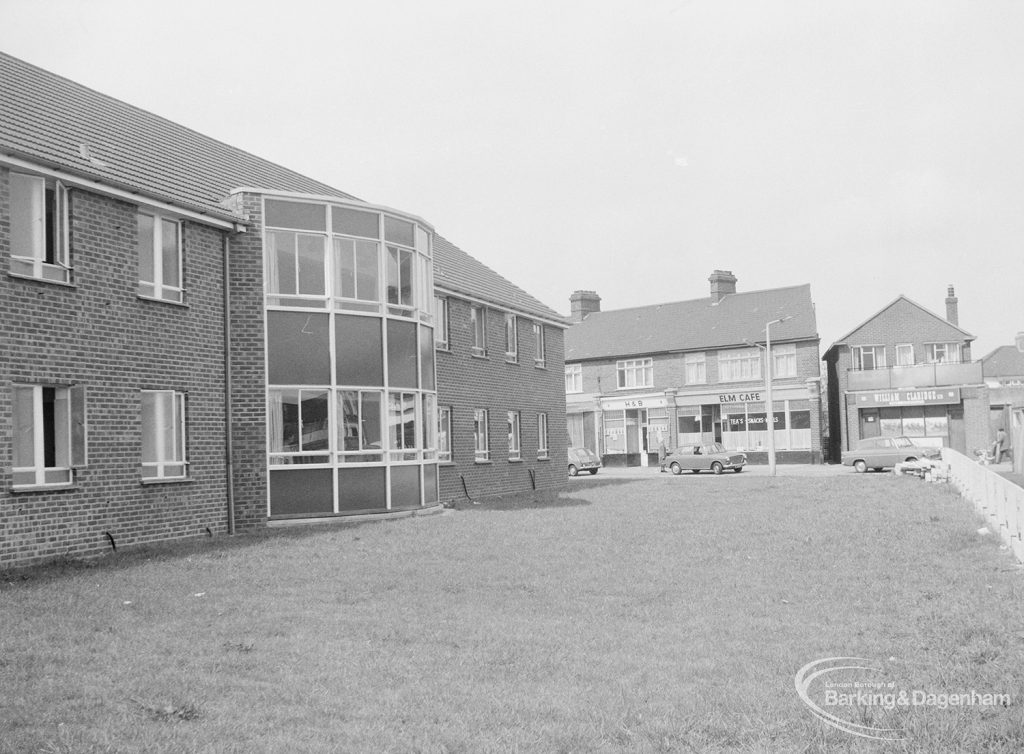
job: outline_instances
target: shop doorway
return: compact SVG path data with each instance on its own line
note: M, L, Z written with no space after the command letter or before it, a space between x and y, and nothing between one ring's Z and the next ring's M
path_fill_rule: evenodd
M706 443L715 442L722 442L722 431L721 408L720 404L705 404L701 406L701 423L702 441Z
M860 438L864 439L868 438L879 437L881 433L879 418L879 413L877 409L862 409L859 411L860 421Z

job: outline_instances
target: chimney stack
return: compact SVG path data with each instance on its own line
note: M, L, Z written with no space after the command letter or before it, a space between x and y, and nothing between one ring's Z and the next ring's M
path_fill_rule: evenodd
M596 312L600 312L600 296L594 291L577 290L570 295L571 311L571 321L575 323L581 322L590 314Z
M710 283L710 293L713 304L717 304L725 295L736 293L736 286L737 278L733 275L731 271L719 270L715 270L708 279Z
M958 326L958 299L955 295L954 291L954 287L951 283L948 287L947 296L945 300L946 308L946 317L947 321L954 325Z

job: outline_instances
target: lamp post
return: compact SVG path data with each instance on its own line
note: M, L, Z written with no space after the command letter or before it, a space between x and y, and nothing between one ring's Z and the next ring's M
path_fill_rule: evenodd
M766 423L767 428L769 476L776 477L776 461L774 429L774 411L772 391L772 362L770 329L772 325L791 319L792 314L784 317L770 321L766 325L766 345L765 349L766 369Z

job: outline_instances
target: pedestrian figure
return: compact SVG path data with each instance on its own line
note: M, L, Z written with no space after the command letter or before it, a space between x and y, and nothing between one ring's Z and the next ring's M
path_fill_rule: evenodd
M662 440L659 444L658 454L659 458L660 472L664 473L666 470L666 459L667 455L666 448L664 441Z
M1007 436L1005 431L1001 426L996 434L996 438L993 447L994 464L995 462L997 464L1001 462L1002 456L1006 449Z

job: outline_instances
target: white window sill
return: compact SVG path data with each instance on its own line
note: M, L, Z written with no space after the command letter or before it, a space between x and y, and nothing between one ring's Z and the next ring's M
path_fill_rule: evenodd
M170 305L185 309L190 308L188 303L184 301L178 301L145 295L141 294L137 294L137 298L141 300Z
M17 279L42 283L50 285L72 289L77 289L78 286L68 281L56 280L18 273L8 271L8 276Z
M193 478L189 476L184 476L182 477L150 478L142 478L140 481L143 486L168 484L192 482Z

